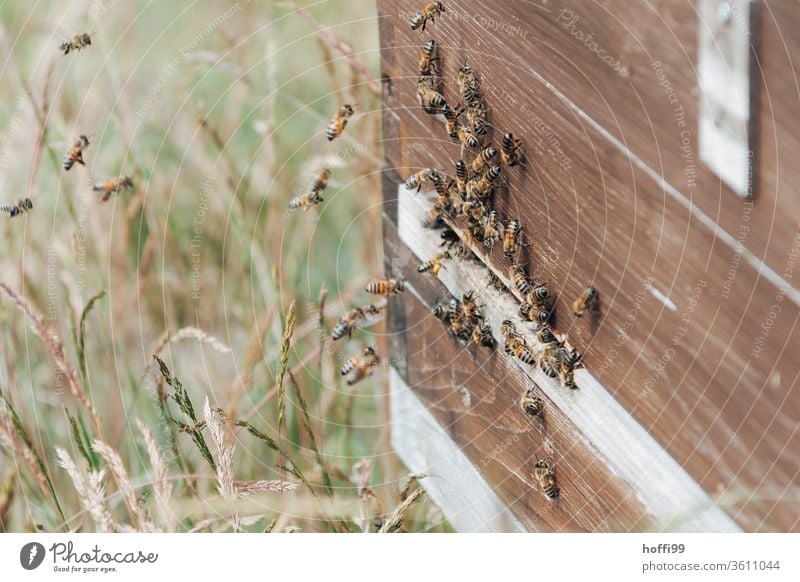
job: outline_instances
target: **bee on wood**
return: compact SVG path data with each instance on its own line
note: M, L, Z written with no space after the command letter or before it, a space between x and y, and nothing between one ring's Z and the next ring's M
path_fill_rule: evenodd
M453 229L447 228L441 233L440 237L442 241L439 246L442 247L446 247L448 250L461 241L457 233Z
M83 152L90 144L90 143L86 135L80 135L79 137L65 154L62 161L63 167L68 172L76 162L81 165L85 165L83 158Z
M436 54L437 46L435 40L431 39L425 46L420 54L419 65L419 72L420 76L436 76L438 73L438 67L437 63L440 59Z
M437 301L434 305L431 311L434 316L438 319L444 323L449 324L452 317L452 312L448 305L441 301Z
M404 292L405 288L405 283L402 279L390 278L390 279L375 281L368 284L364 289L366 293L387 296L396 295Z
M465 215L466 215L470 223L479 226L483 221L486 214L486 206L479 200L471 200L466 207ZM482 238L482 231L480 234L480 238Z
M480 106L482 99L482 94L480 80L471 67L464 65L458 71L457 82L459 88L459 92L464 102L471 107Z
M102 192L103 194L101 201L106 202L112 194L116 194L123 190L132 189L134 186L134 182L130 176L122 176L118 178L113 178L101 183L94 184L93 189L96 192Z
M433 258L420 265L417 270L419 273L430 271L432 275L437 276L441 269L446 268L441 261L444 259L448 259L452 258L448 251L439 252L434 258Z
M539 364L541 369L549 378L557 378L560 368L560 362L556 348L552 347L547 347L540 353Z
M458 160L455 162L456 176L456 180L455 184L460 196L464 196L466 192L466 184L469 178L468 172L466 164L463 160Z
M538 307L543 305L549 297L549 290L543 284L530 289L528 293L525 296L525 301L532 307Z
M555 500L559 497L560 489L557 483L554 470L551 464L545 460L540 460L535 464L532 476L539 487L546 497L551 500Z
M480 198L485 198L491 195L494 191L496 183L501 173L501 167L497 165L491 167L488 171L477 178L472 180L468 184L467 191L468 195Z
M498 214L496 210L492 210L486 216L483 221L483 230L482 237L484 246L491 250L500 238L500 222Z
M519 406L523 413L535 417L544 418L544 401L539 397L534 395L532 390L528 389L524 395L519 399Z
M550 319L551 311L546 305L531 305L527 302L523 302L519 306L518 312L521 317L526 320L537 324L537 328L545 323Z
M362 380L372 374L374 368L380 364L380 359L374 347L371 346L364 349L362 356L353 356L344 363L340 370L341 375L344 376L354 372L351 377L347 382L347 386L351 386Z
M489 146L478 153L472 161L470 166L473 173L480 174L490 167L489 165L498 152L495 147Z
M503 244L503 251L505 256L509 258L513 258L519 250L521 245L519 241L522 229L519 221L513 218L508 224L505 229Z
M481 140L472 127L464 124L458 124L457 135L458 139L463 146L470 148L478 148L481 144Z
M510 167L518 165L521 161L521 157L520 148L522 144L521 140L514 138L512 133L508 132L503 135L501 146L501 158L502 162Z
M470 343L476 343L489 348L494 348L496 345L496 341L489 326L485 324L478 324L474 326L470 339Z
M543 325L537 330L536 335L537 339L540 343L548 345L551 344L558 344L560 343L558 339L554 334L550 326L545 324Z
M459 117L463 111L463 107L459 107L454 109L445 103L442 108L442 112L445 118L446 129L449 137L454 140L459 140Z
M33 209L33 204L30 198L23 198L12 204L5 204L0 206L0 212L6 212L9 214L9 218L13 218Z
M533 289L526 267L520 264L515 264L510 267L509 272L514 286L523 296L527 296Z
M588 310L593 311L596 307L599 296L598 290L591 286L584 290L578 298L574 301L572 306L573 312L576 317L580 317Z
M433 171L430 175L430 179L433 185L438 198L439 205L446 210L450 210L452 203L450 193L450 185L446 180L439 172Z
M410 25L412 30L416 30L421 27L424 32L428 22L435 23L435 19L445 12L445 6L443 1L436 1L428 4L414 14L410 20Z
M342 315L337 323L332 330L331 337L335 342L345 336L351 337L354 330L361 321L365 320L368 315L377 315L381 309L371 304L365 306L353 308Z
M461 300L461 308L463 316L469 321L473 323L482 320L483 316L480 311L480 307L477 302L476 297L476 291L468 291L463 294Z
M436 170L429 168L425 168L409 176L404 185L407 190L414 190L418 193L422 187L424 181L430 179L431 175Z
M501 335L505 344L504 349L507 354L515 357L521 361L529 365L534 365L536 360L532 351L528 346L524 337L517 332L511 320L504 320L501 327Z
M445 209L440 206L438 202L433 204L422 221L422 227L432 229L440 228L445 225L444 219Z
M73 51L79 51L91 45L91 36L87 33L74 34L70 39L60 42L58 46L59 50L63 51L63 54L66 55Z
M326 188L331 175L331 170L327 168L319 168L316 172L312 183L307 193L294 197L289 204L290 209L302 208L305 212L311 207L324 201L320 193Z
M501 279L491 271L487 274L486 281L488 286L502 293L507 293L508 291Z
M565 387L572 389L578 389L574 381L574 373L575 369L583 365L580 363L581 357L574 348L568 349L561 345L557 350L557 356L560 362L559 373L560 378Z
M328 141L332 141L342 134L349 120L354 114L353 106L349 104L344 104L330 121L326 132Z
M433 114L439 113L447 104L445 98L437 89L436 83L433 77L419 77L417 84L417 97L420 105L426 113Z
M565 387L573 390L578 388L574 380L574 369L562 369L560 372L560 378L564 386Z
M480 101L480 105L472 106L468 107L465 111L465 116L468 122L476 134L481 136L486 134L488 130L488 126L487 113L482 101Z

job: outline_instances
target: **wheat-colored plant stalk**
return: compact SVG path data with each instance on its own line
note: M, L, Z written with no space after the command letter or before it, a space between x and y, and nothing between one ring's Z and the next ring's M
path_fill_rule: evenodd
M234 480L233 458L235 446L226 442L225 427L225 422L219 410L211 408L208 397L206 397L204 405L204 417L212 440L216 446L217 454L217 472L218 490L224 499L231 501L236 499L237 492Z
M279 435L284 418L285 412L285 397L283 383L284 377L287 369L292 337L295 327L295 314L296 304L293 299L288 311L285 326L280 345L280 356L278 373L276 377L276 383L278 394L278 422L277 424Z
M128 473L119 454L112 447L101 441L95 440L92 447L107 463L117 483L120 493L121 493L131 515L136 521L140 530L144 532L154 532L156 529L149 519L137 496L135 487L129 478Z
M421 496L425 493L424 489L420 488L415 490L398 506L384 523L378 533L393 533L399 531L409 512L411 507L417 500Z
M99 532L120 532L121 528L113 519L107 507L103 483L104 471L92 471L88 473L81 471L66 450L56 445L55 450L59 460L59 465L66 470L72 481L75 489L86 511L88 511L96 523Z
M239 496L244 497L257 493L282 493L296 490L299 486L295 483L289 482L285 480L262 480L253 482L237 481L236 486Z
M194 339L203 344L209 345L211 348L220 353L225 354L231 353L231 348L214 336L196 327L190 326L179 329L173 336L168 331L162 336L153 353L157 355L161 353L168 343L177 343L189 339Z
M156 509L161 523L167 532L176 532L176 517L169 502L171 497L173 488L168 476L168 467L150 430L141 420L136 419L136 424L144 440L153 474L153 479L152 483L155 496Z

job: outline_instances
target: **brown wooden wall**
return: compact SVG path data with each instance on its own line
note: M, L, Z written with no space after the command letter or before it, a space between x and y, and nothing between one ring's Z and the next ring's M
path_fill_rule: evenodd
M439 43L447 101L457 101L456 70L465 61L481 75L497 136L508 130L524 140L528 164L507 172L508 192L495 198L495 207L504 217L521 219L527 234L526 260L558 296L556 326L585 356L586 369L660 445L745 531L799 530L800 507L798 488L800 403L798 381L800 294L792 277L800 226L798 108L800 98L794 65L800 57L800 11L794 2L765 2L761 17L759 138L757 198L750 204L737 197L698 159L696 70L698 18L692 3L674 0L635 4L619 1L548 2L544 7L525 2L447 2L447 12L424 32L410 30L406 20L418 7L418 0L379 0L384 87L385 207L384 221L388 270L411 280L416 291L392 302L394 349L402 374L466 454L477 463L513 432L522 440L479 469L526 526L546 530L638 529L652 526L644 509L588 445L570 446L582 426L550 407L553 430L545 436L516 410L514 400L524 387L496 354L459 346L427 311L435 299L448 295L440 282L414 272L420 256L403 267L390 260L405 246L397 232L396 183L425 166L451 172L461 146L450 141L440 121L422 112L416 101L417 55L430 37ZM531 472L531 460L546 444L558 459L565 498L557 507L543 505L520 475ZM602 307L599 317L577 320L569 314L571 300L590 282L601 291ZM652 63L659 62L676 96L688 134L683 131ZM575 30L589 34L620 66L609 66L575 37ZM481 410L464 411L456 385L466 384L484 405ZM509 264L497 248L486 257L486 263L504 273ZM454 383L454 369L466 379Z

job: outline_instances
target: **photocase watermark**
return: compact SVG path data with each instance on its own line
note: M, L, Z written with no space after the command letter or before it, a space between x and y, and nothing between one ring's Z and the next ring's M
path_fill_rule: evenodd
M196 300L200 299L202 284L201 253L201 246L203 227L209 207L208 204L209 200L214 193L214 188L213 183L215 179L211 176L207 176L202 187L200 200L193 221L193 231L189 246L191 269L191 299Z
M688 190L692 190L696 187L697 174L697 170L694 152L692 146L692 134L686 119L686 112L684 107L673 88L670 81L667 76L660 61L656 60L651 64L651 68L654 70L660 86L664 89L665 94L672 108L675 123L680 132L680 145L681 157L684 162L683 172L686 179L686 186Z
M602 61L621 76L625 77L629 76L629 70L620 61L610 54L594 40L594 33L588 33L576 27L581 18L576 15L568 8L562 8L554 19L577 40L581 41L586 48L595 54Z
M653 391L658 378L662 376L667 365L676 354L676 348L681 344L687 333L695 310L703 291L707 286L706 280L698 280L694 287L693 292L685 309L680 320L681 324L676 330L672 337L669 346L658 360L651 374L645 382L642 390L639 395L641 399L646 399Z

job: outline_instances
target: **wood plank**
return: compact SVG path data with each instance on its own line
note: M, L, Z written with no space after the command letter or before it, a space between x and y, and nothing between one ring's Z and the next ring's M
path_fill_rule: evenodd
M800 347L796 326L800 313L789 289L778 289L742 259L735 262L720 235L697 223L697 214L663 191L646 171L632 163L607 136L576 118L574 109L539 80L514 85L513 107L489 97L495 125L516 130L533 144L529 169L509 172L510 193L495 200L502 215L520 217L530 236L527 257L557 294L557 325L586 355L587 367L651 435L712 495L724 492L740 525L750 530L798 530L797 486L800 409L797 368L791 357ZM401 142L399 157L389 159L403 176L426 165L449 169L460 148L448 142L441 125L419 111L414 99L415 58L409 57L427 36L411 36L404 24L396 29L393 89L396 101L390 113L397 116L400 133L385 138ZM574 320L569 314L570 301L591 280L601 291L604 307L598 320ZM794 268L792 247L783 247L781 275ZM462 56L442 51L449 77ZM497 251L486 260L504 273L507 264ZM554 153L553 135L570 162L568 168ZM483 78L509 77L493 68ZM438 20L431 32L441 36ZM542 140L540 152L532 135Z

